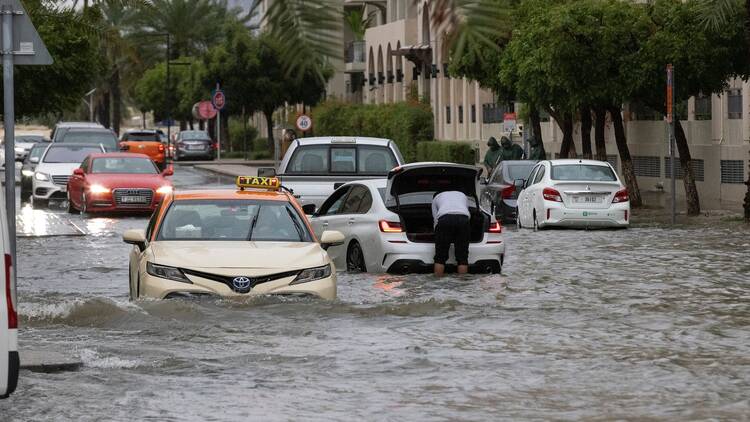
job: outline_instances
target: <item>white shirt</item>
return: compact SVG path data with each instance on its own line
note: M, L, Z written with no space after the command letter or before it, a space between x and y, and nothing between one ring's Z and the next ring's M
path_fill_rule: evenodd
M432 213L434 221L434 226L436 226L440 217L451 214L463 215L470 217L467 197L464 193L456 191L446 191L435 196L432 202Z

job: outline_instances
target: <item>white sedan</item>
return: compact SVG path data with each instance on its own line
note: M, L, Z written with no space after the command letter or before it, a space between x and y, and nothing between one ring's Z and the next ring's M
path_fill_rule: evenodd
M401 273L422 272L431 272L434 260L434 224L430 208L435 191L455 190L464 192L469 199L471 215L471 241L469 249L469 271L475 273L500 273L503 263L505 248L501 233L501 226L489 212L476 206L479 169L475 167L446 163L415 163L398 167L390 171L387 179L361 180L344 184L331 194L311 218L311 225L318 236L325 230L340 231L346 237L343 245L329 247L328 254L338 268L356 271ZM452 246L447 264L449 270L453 270L456 262Z
M518 198L519 215L518 222L519 227L540 228L557 226L564 227L593 228L598 227L628 227L630 217L630 206L628 192L609 163L595 160L561 159L539 162L533 169Z

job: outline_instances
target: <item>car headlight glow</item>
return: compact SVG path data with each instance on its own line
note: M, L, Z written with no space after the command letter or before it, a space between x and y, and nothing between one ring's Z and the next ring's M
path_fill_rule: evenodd
M192 284L192 283L184 274L179 268L169 266L165 266L151 263L152 262L147 262L147 273L150 275L175 281L187 283Z
M22 170L22 175L26 177L30 177L34 176L35 172L34 171L29 169L24 169L26 170Z
M329 277L331 274L331 268L330 264L328 264L323 266L302 270L297 276L290 284L291 285L305 283Z
M94 184L89 187L89 192L93 194L101 194L110 192L110 189L103 186L102 185Z
M39 172L36 172L34 177L35 177L36 180L41 181L49 181L49 177L47 174Z
M172 186L168 185L164 185L157 189L157 193L163 195L165 195L171 193L173 189Z

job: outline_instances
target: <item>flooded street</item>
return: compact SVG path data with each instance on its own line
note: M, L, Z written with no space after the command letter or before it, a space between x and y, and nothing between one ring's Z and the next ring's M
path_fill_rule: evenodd
M664 227L640 224L622 231L505 231L507 254L502 275L477 277L387 276L339 273L338 301L330 302L309 299L261 298L243 301L213 299L128 302L127 257L130 248L119 237L125 229L145 228L147 217L69 217L87 236L19 238L18 286L21 320L19 350L60 350L81 357L81 371L50 374L22 371L17 393L0 403L0 421L78 420L82 421L181 420L413 420L588 419L747 420L750 408L750 230L741 225ZM177 168L173 179L178 190L187 186L231 186L231 181L187 168Z

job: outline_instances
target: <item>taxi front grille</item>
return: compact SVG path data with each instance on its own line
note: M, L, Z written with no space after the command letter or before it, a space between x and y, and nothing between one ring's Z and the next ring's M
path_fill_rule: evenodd
M190 275L214 281L227 285L232 291L239 293L246 293L248 292L257 285L277 280L288 277L295 276L299 273L299 270L287 271L285 272L253 277L236 275L232 276L228 276L208 273L186 269L182 269L183 273L187 275ZM241 277L249 279L248 287L240 288L235 285L234 280Z

